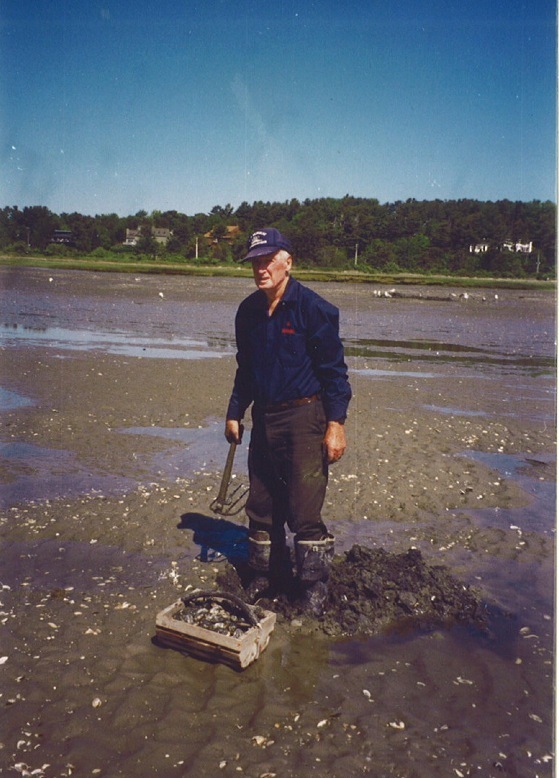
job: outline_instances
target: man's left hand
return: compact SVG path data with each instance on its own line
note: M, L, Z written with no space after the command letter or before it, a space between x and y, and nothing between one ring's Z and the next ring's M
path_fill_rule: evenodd
M346 448L346 438L344 425L338 422L332 421L328 423L323 443L326 459L328 464L332 464L341 458Z

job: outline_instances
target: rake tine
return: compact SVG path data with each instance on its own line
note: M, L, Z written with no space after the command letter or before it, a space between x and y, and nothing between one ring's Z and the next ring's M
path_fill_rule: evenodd
M238 513L242 510L246 501L244 499L248 492L248 487L240 482L234 489L227 498L218 511L221 515L228 516L236 515Z
M227 494L230 481L235 453L237 446L236 442L231 442L217 497L209 506L212 511L221 515L234 515L239 512L243 508L242 500L248 489L239 483L230 495ZM244 491L239 496L239 491L244 488Z

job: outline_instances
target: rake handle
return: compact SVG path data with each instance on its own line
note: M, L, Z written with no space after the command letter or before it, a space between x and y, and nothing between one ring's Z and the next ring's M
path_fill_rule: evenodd
M217 498L216 499L216 507L222 507L225 502L232 471L233 464L237 443L233 442L230 445Z

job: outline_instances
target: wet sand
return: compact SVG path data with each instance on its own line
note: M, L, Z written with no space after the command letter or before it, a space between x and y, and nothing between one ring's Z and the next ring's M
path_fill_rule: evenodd
M0 772L54 776L274 776L316 775L433 776L551 776L552 732L554 517L544 496L553 490L555 429L538 411L536 398L529 414L504 380L500 392L482 393L475 378L392 376L389 382L352 372L354 395L347 429L350 449L332 471L324 516L342 552L357 543L401 553L416 547L430 564L445 564L465 583L476 586L495 613L492 638L461 630L391 635L367 640L329 640L311 624L280 621L263 656L244 673L189 658L155 644L155 615L189 587L211 587L220 568L214 553L243 554L244 516L219 519L208 507L216 495L227 450L220 428L234 369L233 353L205 359L144 359L101 352L58 352L35 346L1 350L2 388L26 395L32 386L36 405L2 411L2 444L33 444L35 451L72 453L47 475L67 483L93 472L105 478L101 492L24 503L8 497L1 514L2 562L2 683L0 701L4 709L0 754ZM45 476L44 462L8 455L0 470L4 485ZM191 430L186 455L183 441L144 433L149 427ZM236 463L236 482L243 482L246 466L241 449ZM512 476L499 467L507 455L519 466ZM78 273L83 292L96 277ZM75 281L77 276L62 273L54 279Z

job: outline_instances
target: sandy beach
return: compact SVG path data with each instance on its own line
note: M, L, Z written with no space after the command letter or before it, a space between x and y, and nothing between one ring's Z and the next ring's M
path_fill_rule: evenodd
M141 356L127 342L120 352L102 345L89 349L4 339L0 353L1 387L13 397L33 400L6 404L1 412L2 584L0 773L47 776L279 776L496 776L549 776L553 774L553 630L555 433L553 376L549 366L502 365L495 357L482 380L474 368L451 360L421 368L413 358L394 364L362 335L347 352L354 397L347 424L348 452L332 470L324 516L342 554L356 543L400 553L416 547L430 564L448 566L459 579L479 590L493 613L491 637L463 629L388 635L365 640L330 640L312 625L279 621L265 654L242 674L156 645L155 615L191 587L212 588L222 555L242 553L246 529L243 514L219 519L211 510L228 449L221 430L235 365L232 335L234 308L249 287L239 280L143 278L64 271L1 271L2 296L9 302L3 328L34 333L54 328L98 330L107 310L130 331L144 332L156 306L170 305L169 328L150 328L148 350L167 338L192 337L193 358ZM480 294L469 309L500 326L506 303L516 295L526 317L553 328L554 298L510 292L500 310L488 313ZM332 283L320 290L360 323L364 292ZM234 484L246 481L246 450L237 452ZM173 329L183 317L186 331Z

